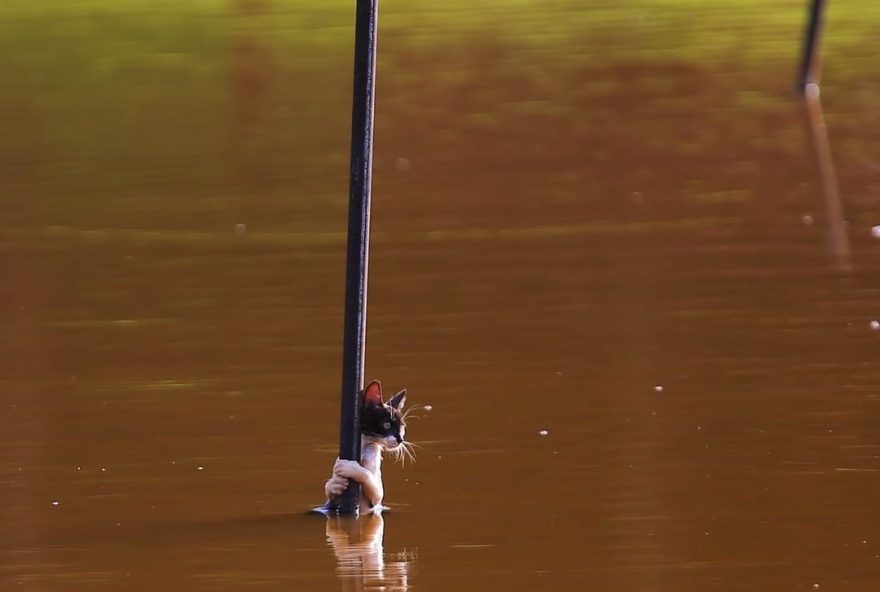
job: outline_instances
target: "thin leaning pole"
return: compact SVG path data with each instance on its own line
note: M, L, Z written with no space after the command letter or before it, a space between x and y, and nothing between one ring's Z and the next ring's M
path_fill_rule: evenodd
M343 349L339 457L343 459L359 461L361 452L360 404L360 392L363 388L366 333L372 163L378 0L357 0L356 8L350 175ZM335 511L341 514L357 514L360 489L358 482L351 480L345 493L335 502Z
M804 95L809 84L818 84L821 71L821 41L824 24L824 13L826 0L811 0L808 20L803 45L801 60L796 83L796 91Z

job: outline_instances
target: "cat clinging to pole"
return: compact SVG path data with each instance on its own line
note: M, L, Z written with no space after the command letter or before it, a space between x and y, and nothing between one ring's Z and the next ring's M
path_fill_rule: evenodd
M360 463L350 460L336 459L331 478L325 482L326 508L332 507L334 500L347 490L349 478L360 484L359 512L381 512L383 508L384 489L381 472L382 452L387 451L402 462L407 458L413 459L412 443L405 440L406 416L403 412L406 399L406 389L402 390L390 398L386 403L383 399L380 381L374 380L366 386L361 395L361 452Z

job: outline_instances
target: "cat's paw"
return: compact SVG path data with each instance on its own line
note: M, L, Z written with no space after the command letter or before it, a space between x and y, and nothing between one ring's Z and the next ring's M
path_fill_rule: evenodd
M325 482L325 494L328 499L339 497L348 489L348 479L337 475L334 475L333 477Z
M333 470L334 476L338 476L350 479L358 480L363 472L363 467L355 461L339 459L337 459L334 465Z

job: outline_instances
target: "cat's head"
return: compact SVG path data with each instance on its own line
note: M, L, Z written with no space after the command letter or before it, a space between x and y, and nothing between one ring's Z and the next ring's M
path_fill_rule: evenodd
M363 436L367 439L377 443L387 450L395 449L404 444L405 428L405 421L402 413L406 398L406 389L402 390L390 398L386 403L383 399L380 381L373 380L364 388L362 395L361 424Z

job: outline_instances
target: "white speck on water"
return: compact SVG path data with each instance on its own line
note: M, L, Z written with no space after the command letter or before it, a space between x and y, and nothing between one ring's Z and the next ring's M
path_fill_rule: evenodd
M60 505L60 501L56 500L53 500L51 503L52 506L57 507Z
M814 583L813 585L813 589L819 589L820 587L821 586L817 583Z
M429 412L433 410L433 406L431 405L426 405L422 408L426 411Z
M102 467L100 470L102 471L100 472L106 472L107 468L106 470L106 467Z
M814 223L814 217L810 214L805 214L801 216L801 223L805 226L812 226Z
M872 320L869 324L870 329L874 330L875 331L880 331L880 321L876 320Z
M545 429L543 429L538 432L540 436L547 436L549 433L549 431Z
M204 467L200 465L201 466L197 466L197 470L201 471L204 470Z
M880 225L876 225L871 228L871 236L874 238L880 238Z
M77 471L81 471L81 466L77 466L76 469Z
M654 386L654 391L658 393L663 392L664 388L663 386L658 384Z

